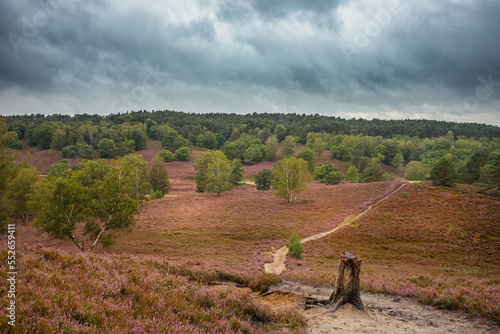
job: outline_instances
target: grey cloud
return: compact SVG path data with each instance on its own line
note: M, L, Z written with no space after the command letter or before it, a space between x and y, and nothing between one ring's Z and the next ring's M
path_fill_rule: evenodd
M353 111L371 109L375 115L381 107L413 110L427 104L438 107L451 106L474 94L480 76L487 79L491 73L494 82L500 81L500 44L497 40L500 27L500 3L493 1L453 2L446 0L434 1L434 6L414 5L409 12L396 15L365 48L357 50L351 59L346 59L339 42L346 17L340 17L337 9L349 1L221 1L212 14L168 23L160 13L153 12L138 2L129 10L117 10L111 2L103 1L78 2L64 1L48 15L47 23L39 27L37 33L15 53L8 38L10 31L22 37L23 17L30 19L41 7L32 6L31 1L11 1L0 2L0 94L14 90L21 91L27 96L62 96L73 97L84 103L85 98L113 101L141 83L149 68L156 68L164 74L164 81L149 94L155 95L159 104L153 108L173 108L164 101L173 101L183 109L181 102L189 100L189 106L202 112L205 106L220 106L220 111L232 112L236 108L252 110L252 104L261 111L267 105L271 111L284 110L291 106L313 106L327 113L330 105L349 105ZM485 112L495 115L490 105L500 100L500 87L496 87L488 101L480 101ZM363 22L355 22L362 32ZM189 90L206 93L189 94ZM242 108L241 101L250 104ZM353 40L343 42L354 44Z

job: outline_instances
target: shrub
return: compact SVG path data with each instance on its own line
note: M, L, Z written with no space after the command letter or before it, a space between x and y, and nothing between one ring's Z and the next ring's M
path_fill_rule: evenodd
M409 196L407 192L403 192L402 195L404 198L410 197Z
M64 147L62 150L61 156L64 158L74 158L78 157L78 150L76 146L74 145L71 145Z
M420 183L414 183L412 187L415 188L422 188L422 184Z
M272 171L269 169L265 168L261 170L255 175L255 182L257 190L270 190L273 179Z
M289 249L288 255L290 255L295 258L300 259L302 258L304 248L302 243L300 239L296 233L294 233L291 237L289 242L286 245Z
M338 172L338 168L334 166L330 163L323 163L325 164L320 164L318 168L315 169L315 175L314 179L326 184L327 185L332 185L340 183L341 181L344 177L341 173Z
M149 195L149 200L151 200L160 199L164 197L164 196L163 192L159 190L155 191L151 190L150 194Z
M164 162L170 162L174 161L174 154L170 151L166 149L162 150L161 150L158 155L162 158Z
M187 147L181 147L175 151L175 160L180 161L189 161L190 159L190 149Z

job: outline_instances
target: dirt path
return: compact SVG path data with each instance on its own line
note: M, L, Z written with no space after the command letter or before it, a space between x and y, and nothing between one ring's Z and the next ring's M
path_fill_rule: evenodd
M430 306L421 304L411 298L362 292L361 296L368 312L359 311L349 304L344 305L332 314L321 308L311 309L303 311L302 315L306 319L308 327L308 333L458 333L462 334L469 333L500 333L500 326L492 321L460 312L436 309ZM280 284L272 287L268 293L259 299L262 303L267 304L276 309L283 308L295 308L300 310L304 309L303 303L306 296L323 299L328 298L333 290L332 288L318 288L294 282L285 281Z
M333 233L340 228L353 222L362 216L367 212L374 206L378 204L394 194L395 193L408 184L409 183L404 183L399 187L395 190L375 203L371 205L364 211L353 217L347 219L342 223L336 227L328 231L304 238L300 241L303 243L321 238ZM273 258L273 262L264 264L265 273L275 274L279 275L286 269L285 262L288 249L285 245L274 253Z

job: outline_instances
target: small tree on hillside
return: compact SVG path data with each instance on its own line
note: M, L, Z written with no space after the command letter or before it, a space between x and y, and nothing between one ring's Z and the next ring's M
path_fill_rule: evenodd
M92 169L76 170L68 170L59 178L48 178L40 180L34 185L30 206L40 211L36 224L40 229L53 237L61 239L68 238L82 251L92 251L98 243L109 244L111 239L110 231L130 228L134 223L133 217L140 211L140 203L129 196L133 193L132 178L132 173L128 173L124 170L125 166L118 164L106 168L106 173L100 178L86 174Z
M311 180L308 163L302 159L298 159L294 157L282 159L280 162L273 170L273 188L278 190L277 191L276 195L284 198L289 204L293 204L297 201L298 196L306 187L307 182Z
M452 186L455 181L457 176L454 162L453 162L451 154L447 154L434 164L430 172L430 178L435 185Z
M417 161L412 161L407 164L404 175L405 180L414 181L422 181L426 179L428 175L428 172L426 167L421 163Z
M232 171L231 166L225 155L220 151L215 151L210 162L207 167L206 173L206 177L205 192L217 193L218 196L220 196L220 192L223 192L232 189L233 186L231 182L231 173Z
M117 152L117 148L115 143L113 139L104 138L99 142L98 147L99 154L101 158L110 158L115 157L115 156Z
M346 175L346 179L350 181L351 182L358 182L359 177L359 173L357 168L356 167L351 165L348 169Z
M187 147L181 147L175 151L175 160L180 161L189 161L190 159L190 149Z
M219 193L233 188L233 184L231 183L232 167L225 154L221 151L213 151L211 150L198 157L196 162L193 166L197 172L194 177L196 182L197 187L196 192L215 192Z
M166 149L162 150L161 150L158 155L162 158L164 162L171 162L175 160L174 158L174 154L170 151Z
M282 150L282 157L286 157L284 158L291 157L295 152L295 142L292 136L287 136L284 141L283 147Z
M168 177L168 172L166 168L162 158L157 156L152 159L149 169L149 178L151 186L154 191L160 191L164 194L169 193L171 186L170 181Z
M361 183L374 182L381 181L385 181L386 179L384 172L380 169L380 167L379 163L376 159L372 159L372 160L369 166L364 169L361 175L359 182Z
M316 138L315 140L312 148L313 150L317 155L317 156L321 156L325 149L327 143L323 142L323 139L321 138Z
M266 140L265 149L265 157L267 161L273 161L277 160L278 145L278 141L277 136L271 136Z
M316 164L317 159L315 157L314 151L310 148L306 146L306 147L303 148L299 154L298 157L308 162L309 171L312 172L314 171Z
M240 159L233 159L231 163L231 184L235 186L239 184L239 183L243 181L244 168L242 163Z
M31 192L32 187L39 179L39 174L36 168L32 167L24 168L18 171L16 176L9 181L7 187L7 196L9 199L9 205L12 213L22 213L24 222L28 221L30 212L28 204L28 199Z
M270 190L272 185L273 177L272 171L270 169L264 168L259 171L255 176L255 182L257 191L258 190Z
M332 165L334 164L331 163L323 163L325 164L320 164L318 168L316 168L314 174L315 174L314 179L326 184L327 185L332 185L340 183L343 178L342 174L338 172L338 168Z

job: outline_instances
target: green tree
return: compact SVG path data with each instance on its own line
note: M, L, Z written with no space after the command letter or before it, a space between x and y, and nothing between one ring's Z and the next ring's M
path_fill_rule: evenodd
M18 171L15 177L9 180L7 187L7 196L9 199L9 205L12 213L21 213L24 219L24 223L28 221L30 211L28 205L28 197L31 192L31 188L39 179L38 172L36 168L30 166L29 168L24 168Z
M290 204L294 204L296 201L300 193L305 190L307 183L311 179L311 175L309 172L309 165L305 160L293 157L282 159L279 163L273 170L273 189L277 189L276 195L284 198Z
M77 146L73 145L70 145L63 148L61 153L61 157L66 158L74 158L78 157L78 150Z
M323 139L318 137L315 140L312 148L315 153L319 156L321 156L325 150L326 144L323 140Z
M315 173L314 179L326 184L327 185L332 185L340 183L340 182L344 177L332 163L323 163L318 166L315 170L314 175Z
M338 145L334 144L330 146L330 150L332 159L337 159L343 161L348 161L351 157L352 149L347 146L346 144L342 143Z
M141 128L141 127L137 126L132 128L132 129L128 135L128 139L133 141L133 146L135 151L139 151L144 150L148 147L147 146L148 137Z
M240 159L233 159L231 163L231 184L235 186L239 184L239 183L243 181L244 168L242 163Z
M263 145L261 144L254 144L249 147L249 148L245 150L244 155L244 159L247 164L251 164L252 165L256 164L262 160L264 156L264 152Z
M275 134L280 142L281 142L285 140L286 134L287 129L284 126L280 124L276 126L274 130L274 136Z
M287 136L284 141L284 142L282 150L282 157L283 157L287 158L292 156L295 152L295 142L292 136Z
M131 175L124 176L120 165L114 165L109 167L107 172L102 179L97 179L87 187L84 183L90 179L83 170L67 171L59 178L48 178L38 181L35 185L30 205L38 209L40 214L35 225L53 237L62 239L68 238L82 251L92 251L99 242L103 243L111 241L111 231L130 228L134 223L133 217L140 211L140 204L129 196L132 191Z
M174 154L170 151L165 149L163 150L161 150L158 155L162 158L164 162L171 162L175 160L174 158Z
M69 165L67 161L63 160L64 161L59 162L48 168L47 175L49 177L53 177L57 178L62 176L65 171L73 169L71 165Z
M62 129L58 129L53 133L53 137L50 146L51 149L61 151L66 145L67 136L66 132Z
M368 167L365 168L361 174L361 176L359 182L362 183L384 181L387 179L384 173L380 168L380 167L379 163L377 159L372 159L371 162Z
M53 139L54 132L55 132L59 124L52 122L43 122L35 127L33 131L32 140L32 144L37 145L41 150L45 150L50 148L51 143Z
M217 149L218 145L218 141L216 136L213 132L209 131L204 132L206 133L200 134L199 134L196 140L197 145L201 147L204 147L210 149Z
M472 154L467 161L466 166L467 175L466 180L469 183L474 183L479 181L480 177L480 171L482 167L486 165L489 161L488 152L487 154L486 150L481 149Z
M271 188L272 183L273 179L273 175L271 170L266 168L262 168L255 176L255 181L257 191L258 190L270 190Z
M175 152L175 160L180 161L189 161L190 159L190 149L187 147L179 147Z
M308 147L311 149L313 149L315 141L317 137L317 134L312 132L311 132L307 134L306 145Z
M310 172L313 172L315 168L317 159L315 157L314 151L310 148L306 146L306 147L303 148L299 154L298 157L308 162Z
M13 136L9 135L6 135L7 129L5 118L0 116L0 235L7 233L7 224L9 220L8 213L8 205L7 188L8 181L12 176L12 170L10 167L11 163L14 158L13 153L6 148L13 142Z
M79 143L76 145L77 153L78 151L78 156L82 158L83 159L92 159L94 156L95 151L94 150L94 146L83 143Z
M232 169L230 164L228 160L224 154L220 151L213 151L212 159L208 164L206 172L206 177L205 192L217 193L218 196L220 196L220 192L223 192L232 189L231 176Z
M401 169L404 161L403 155L398 153L398 155L397 153L393 159L392 158L391 165L394 167L398 169Z
M265 157L267 161L276 161L277 159L278 145L278 141L277 136L272 136L268 138L267 138L265 146Z
M171 151L175 151L180 148L183 147L191 147L191 142L188 140L179 135L178 132L172 129L169 129L162 139L162 147L167 149Z
M106 138L104 138L99 142L98 146L98 150L101 158L111 158L115 156L117 152L117 148L114 140Z
M148 170L149 174L149 180L152 187L153 191L161 191L164 195L170 191L171 185L170 181L168 177L168 172L166 168L162 158L159 156L155 156L152 160Z
M456 174L456 169L451 154L447 154L437 161L433 166L430 172L430 179L435 185L452 186L456 180L457 175Z
M405 170L404 177L406 180L413 181L421 181L425 180L428 176L428 171L426 167L420 162L416 161L410 161L407 165Z
M346 175L346 179L350 181L355 183L358 182L359 176L359 172L357 168L355 166L351 165L348 169Z
M117 163L120 163L123 168L124 175L128 177L130 175L131 182L133 193L129 196L135 200L143 201L146 195L150 192L152 188L148 172L147 165L142 155L129 155L121 158Z

